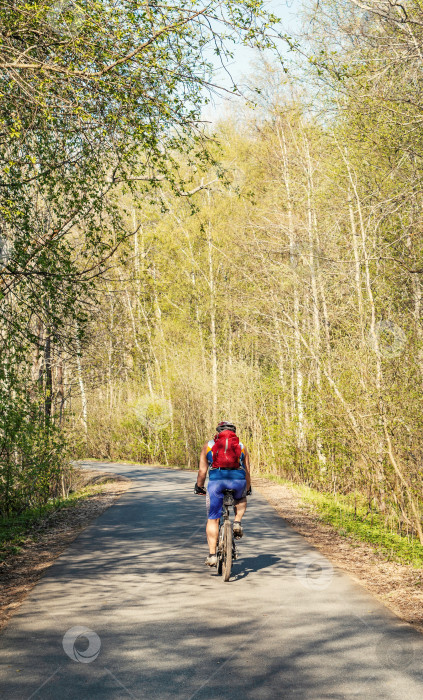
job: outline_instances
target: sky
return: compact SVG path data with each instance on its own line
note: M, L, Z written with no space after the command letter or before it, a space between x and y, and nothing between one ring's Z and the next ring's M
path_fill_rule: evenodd
M226 66L236 84L242 88L246 77L252 78L254 61L258 60L258 51L240 44L233 47L234 57ZM289 35L299 30L299 20L296 14L301 6L301 0L267 0L267 9L282 19L282 29ZM222 117L229 103L240 98L224 95L213 95L212 103L205 108L203 114L204 119L213 123ZM216 84L230 89L232 85L231 80L216 58L211 58L216 66L214 78ZM288 49L286 45L281 45L281 53L287 53Z

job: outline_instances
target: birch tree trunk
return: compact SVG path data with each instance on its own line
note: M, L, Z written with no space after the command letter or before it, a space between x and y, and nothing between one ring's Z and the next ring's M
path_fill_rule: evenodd
M209 217L207 229L208 260L209 274L209 287L210 293L209 300L211 352L212 386L212 420L213 424L217 424L218 404L218 376L217 353L216 322L215 281L214 276L213 259L212 225ZM207 191L208 207L210 209L211 196L209 191Z
M313 168L310 153L310 149L306 134L303 135L306 164L307 188L307 207L308 229L309 255L309 263L311 280L312 302L313 334L314 349L316 356L320 358L321 354L321 330L318 289L316 269L315 254L316 241L315 230L316 213L314 209L314 189ZM316 432L316 449L319 461L321 465L325 465L327 460L323 450L322 438L319 429ZM320 404L322 395L320 362L316 362L314 365L318 398Z
M75 322L76 336L75 334L76 349L76 353L77 373L79 386L80 390L81 400L81 407L82 411L81 420L83 427L84 432L86 437L88 436L88 418L87 401L85 388L82 369L81 360L81 347L79 337L79 329L78 324L79 323Z
M376 328L376 311L370 273L369 258L367 248L366 232L364 222L362 206L357 187L350 164L346 156L345 159L350 184L354 194L355 199L361 237L361 250L364 262L365 282L367 297L370 309L370 336L372 345L375 355L375 384L377 399L377 405L378 419L377 423L378 441L378 467L376 475L381 510L384 511L386 506L385 501L385 490L384 483L385 479L383 462L385 449L383 436L384 428L384 420L385 410L382 393L383 374L382 369L382 359L378 334Z
M293 317L294 327L295 385L296 409L298 425L297 436L297 443L299 450L303 450L306 444L305 433L305 420L304 411L302 359L300 334L299 319L299 297L297 277L294 271L293 280ZM293 205L291 191L291 186L287 145L286 137L281 118L278 118L277 125L277 133L282 162L283 179L286 193L286 199L288 222L289 249L291 264L295 268L298 261L298 249L293 222Z

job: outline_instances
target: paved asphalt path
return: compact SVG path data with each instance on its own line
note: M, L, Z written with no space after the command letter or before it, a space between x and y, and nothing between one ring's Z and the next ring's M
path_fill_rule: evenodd
M121 699L242 700L365 698L423 700L423 636L404 624L344 574L337 570L284 522L262 498L254 494L244 521L245 536L241 542L232 580L227 583L205 567L205 498L193 496L194 473L135 465L95 463L95 468L127 475L134 479L130 490L84 531L51 567L1 635L0 696L8 700Z

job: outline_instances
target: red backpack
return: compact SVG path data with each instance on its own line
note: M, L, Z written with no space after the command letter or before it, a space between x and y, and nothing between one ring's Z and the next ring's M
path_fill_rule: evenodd
M229 430L226 430L215 436L215 443L211 449L213 456L213 468L230 469L235 469L240 467L241 447L239 443L239 439L233 431Z

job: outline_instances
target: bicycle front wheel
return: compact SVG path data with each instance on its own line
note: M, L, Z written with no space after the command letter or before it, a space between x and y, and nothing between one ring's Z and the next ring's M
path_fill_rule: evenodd
M225 521L224 528L224 541L222 570L223 578L224 582L228 582L231 574L232 566L232 537L233 539L232 525L229 521Z

